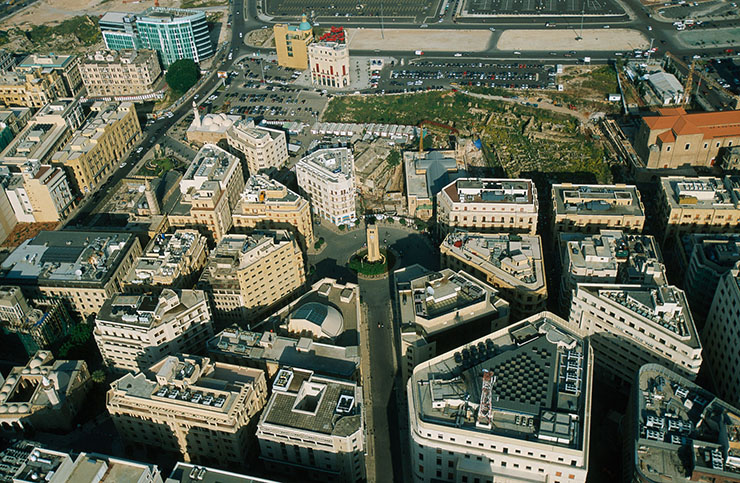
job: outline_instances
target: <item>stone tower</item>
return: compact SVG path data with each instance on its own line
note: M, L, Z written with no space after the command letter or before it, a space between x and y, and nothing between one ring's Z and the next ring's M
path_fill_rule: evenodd
M379 245L379 241L377 225L373 224L369 224L366 229L367 245L368 250L367 255L367 261L371 263L376 262L381 260L381 257Z

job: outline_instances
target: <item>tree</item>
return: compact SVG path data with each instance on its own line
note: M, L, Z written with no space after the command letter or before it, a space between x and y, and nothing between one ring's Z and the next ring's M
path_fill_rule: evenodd
M180 95L184 94L188 90L197 82L200 76L200 71L198 65L191 59L180 59L169 66L166 75L166 82L173 90Z
M387 159L387 163L392 167L393 167L397 166L400 162L401 160L401 156L400 152L396 150L392 150L389 154Z
M91 375L91 378L93 382L98 383L102 383L105 381L106 375L105 377L105 373L103 370L97 369L99 370L95 370Z

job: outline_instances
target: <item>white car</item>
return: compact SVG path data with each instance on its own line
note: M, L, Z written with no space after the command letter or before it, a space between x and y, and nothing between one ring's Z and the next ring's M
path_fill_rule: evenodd
M427 28L430 26L427 24L423 24L419 27L422 28Z
M138 149L137 147L136 154L141 154L142 150L143 152L143 147L139 147Z
M455 53L454 56L455 57L462 57L463 54L458 52L459 53Z
M491 27L488 29L492 32L494 32L497 30L493 27Z
M127 164L128 163L124 162L118 167L120 168L124 168Z

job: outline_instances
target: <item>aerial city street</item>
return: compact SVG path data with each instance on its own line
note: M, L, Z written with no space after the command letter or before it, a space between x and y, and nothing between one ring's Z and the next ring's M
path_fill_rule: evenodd
M548 483L673 482L740 483L740 144L740 7L731 0L23 0L0 5L0 483L257 483L283 482Z

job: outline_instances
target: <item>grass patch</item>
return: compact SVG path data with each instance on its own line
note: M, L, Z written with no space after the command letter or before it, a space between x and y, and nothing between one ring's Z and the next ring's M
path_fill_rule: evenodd
M25 32L26 37L34 44L44 44L48 43L50 37L72 35L83 45L88 46L98 42L102 39L98 26L98 18L87 16L78 16L65 20L56 26L40 25L35 25L29 30Z
M202 8L219 6L223 6L228 4L228 0L183 0L181 3L181 8L185 9L198 8Z
M593 70L592 70L585 80L582 82L581 87L601 93L606 97L610 93L618 92L617 75L613 65L605 65Z
M385 257L385 261L370 263L363 260L367 254L367 250L364 250L353 256L348 263L348 267L352 270L360 274L369 276L380 275L386 273L390 267L393 267L395 263L395 259L391 252L381 248L380 252Z
M176 170L181 170L185 168L184 164L175 159L167 157L150 160L141 167L137 173L140 176L147 176L160 177L169 171Z

